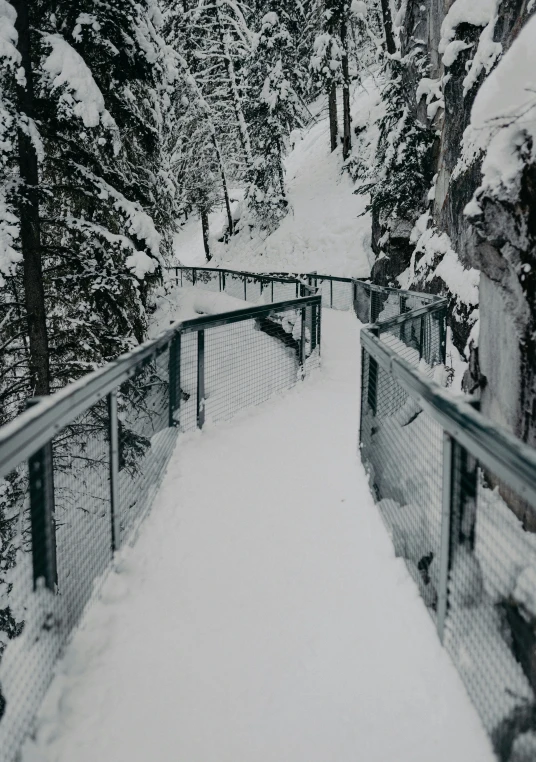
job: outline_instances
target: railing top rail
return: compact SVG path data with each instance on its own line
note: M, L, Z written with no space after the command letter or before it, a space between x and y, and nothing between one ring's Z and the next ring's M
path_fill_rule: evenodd
M315 272L295 273L272 272L270 273L255 273L224 268L219 268L204 266L197 266L176 265L165 268L168 270L196 270L227 273L244 276L271 279L284 280L290 282L296 282L297 278L310 277L322 280L326 280L349 283L359 283L366 286L370 291L395 293L402 296L417 297L423 300L431 302L435 302L445 298L438 295L387 286L382 286L370 283L367 278L355 278L339 276L334 276Z
M260 316L288 309L305 307L311 304L320 304L320 296L309 296L230 312L204 316L186 321L177 321L157 337L146 342L135 349L47 397L39 399L37 403L0 429L0 478L4 478L7 474L36 452L60 430L71 423L81 414L131 377L144 361L148 360L165 347L177 333L194 331Z
M272 313L291 308L302 308L311 305L321 305L321 296L314 295L265 305L260 305L234 311L213 315L207 315L181 322L180 331L184 333L206 329L235 322L264 316L268 316Z
M256 278L270 280L274 280L292 283L296 283L296 278L289 274L287 278L284 274L260 273L256 273L245 271L241 271L224 268L219 268L200 266L195 266L175 265L173 266L167 266L165 269L169 271L184 270L199 270L205 272L205 271L235 275L251 278Z
M382 332L390 328L404 323L408 321L439 310L446 308L448 303L447 298L442 298L434 301L423 306L381 321L379 320L372 325L368 326L368 330L372 331L381 330Z
M466 402L458 399L437 384L421 374L391 348L382 342L368 328L361 331L361 342L369 354L409 392L415 397L428 414L441 425L444 430L486 467L522 496L536 506L536 450L522 442L509 432L486 418Z

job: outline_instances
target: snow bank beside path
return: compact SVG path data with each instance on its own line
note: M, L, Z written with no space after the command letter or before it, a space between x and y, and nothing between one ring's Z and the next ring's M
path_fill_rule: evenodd
M233 297L225 293L205 290L198 286L174 287L167 293L162 293L157 296L157 311L152 317L149 329L149 338L154 338L173 323L199 317L203 315L210 315L244 309L259 305L260 298L256 303Z
M162 488L135 548L124 556L64 658L41 715L35 742L28 744L22 762L148 762L328 762L416 762L493 762L493 755L476 716L401 559L396 559L357 457L359 357L357 324L352 314L323 311L323 369L289 393L226 424L181 437Z

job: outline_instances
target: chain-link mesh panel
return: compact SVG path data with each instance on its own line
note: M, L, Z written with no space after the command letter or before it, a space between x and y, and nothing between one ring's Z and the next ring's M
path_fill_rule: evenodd
M224 277L225 289L225 293L236 298L244 299L245 297L244 275L226 272Z
M332 303L331 305L332 309L340 310L344 311L352 309L353 305L353 299L354 291L353 282L333 280L332 283Z
M196 278L196 268L181 268L180 272L181 274L181 281L180 285L185 287L195 284Z
M190 365L195 366L195 372L189 374L191 388L195 377L197 416L201 407L203 420L217 421L230 419L238 410L259 404L277 393L294 385L304 372L306 362L308 370L318 363L319 349L319 318L316 308L310 306L308 313L306 308L276 312L258 318L205 329L202 339L196 333L197 341L189 343ZM191 427L195 424L192 409L188 421L182 424Z
M290 313L284 317L287 322L268 319L250 320L223 326L219 326L205 330L205 419L215 421L230 419L238 410L263 402L274 394L291 386L296 382L299 364L299 344L292 334L301 317Z
M403 557L428 609L434 617L437 606L441 536L442 494L442 430L380 365L364 350L362 370L363 381L361 431L362 457L369 475L370 485L394 545L397 556Z
M536 759L536 534L536 513L517 495L484 470L458 445L457 457L453 458L452 479L456 492L453 502L447 620L445 630L445 644L462 677L468 692L492 738L499 759L507 762Z
M138 369L134 377L123 385L118 393L119 443L119 507L121 536L127 536L145 514L153 498L175 444L177 431L175 427L170 425L170 404L169 389L170 367L170 345L166 345Z
M198 375L197 371L198 341L197 333L186 333L181 336L180 359L180 407L178 418L181 431L193 431L197 426L197 381Z
M220 284L221 272L210 270L196 269L196 284L205 290L214 291L220 291Z
M46 470L34 475L31 489L39 491L52 484L49 477L53 470L53 509L48 527L30 509L28 481L25 476L18 486L24 490L13 505L15 523L10 545L15 552L5 578L8 605L1 619L9 624L10 635L0 662L0 745L3 760L13 760L52 678L56 661L88 602L97 591L112 557L110 478L109 416L106 402L99 402L86 411L57 434L54 439L30 460L30 469L35 470L41 461ZM54 576L49 581L55 592L45 588L47 568ZM6 482L13 484L11 475Z
M49 684L54 656L54 642L51 653L46 631L40 632L46 618L41 608L42 597L34 593L33 572L31 550L31 530L27 467L25 463L0 481L0 732L0 749L3 759L10 760L14 759L30 723ZM41 650L45 656L44 664L40 664Z
M273 296L271 299L272 302L276 302L290 300L299 297L299 286L297 283L273 279Z
M85 412L57 435L53 441L56 538L58 595L61 601L62 627L70 632L79 620L85 606L92 595L94 583L102 574L112 559L110 479L109 417L106 402L102 401Z
M432 368L444 363L445 353L445 339L446 335L445 326L446 313L444 307L437 310L414 318L408 317L401 323L384 327L380 324L378 334L381 341L386 344L398 355L412 365L418 368L427 375L432 375Z

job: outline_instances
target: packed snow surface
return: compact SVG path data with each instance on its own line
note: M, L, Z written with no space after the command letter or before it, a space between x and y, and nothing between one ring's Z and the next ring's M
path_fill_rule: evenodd
M451 762L455 760L493 762L492 751L452 664L440 646L432 622L401 559L397 559L371 496L357 453L359 382L358 324L352 314L323 312L323 369L291 391L224 424L180 437L160 493L134 547L125 551L63 659L40 716L36 737L24 750L23 762L148 762L282 762L356 762Z

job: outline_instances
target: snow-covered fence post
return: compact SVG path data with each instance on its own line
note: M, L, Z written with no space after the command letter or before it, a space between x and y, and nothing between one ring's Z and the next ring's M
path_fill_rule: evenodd
M54 479L52 441L49 441L28 459L32 549L33 575L34 586L37 587L39 580L43 579L46 588L55 591L57 580L56 535L54 512L55 503L54 496ZM35 397L27 401L28 406L36 404L41 398Z
M471 568L467 563L460 565L460 574L468 573L467 579L452 579L452 572L456 562L456 555L459 549L463 548L470 553L474 550L477 494L477 484L478 464L475 458L470 455L466 449L445 432L443 439L443 488L439 582L437 616L437 628L440 639L443 644L449 601L449 584L467 587L462 596L469 599L474 591L470 589L472 582L470 574Z
M115 390L108 394L107 399L108 408L109 446L110 499L111 515L111 543L113 552L117 551L120 547L121 541L120 516L119 485L119 438L117 404L117 394Z
M180 408L181 395L180 386L180 368L181 346L181 335L178 331L171 341L169 347L169 427L175 427L179 424L176 419L176 414Z
M198 330L197 353L197 424L198 428L202 428L205 421L205 353L204 330Z

